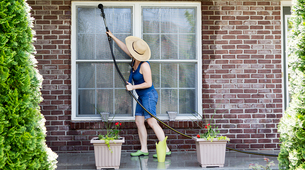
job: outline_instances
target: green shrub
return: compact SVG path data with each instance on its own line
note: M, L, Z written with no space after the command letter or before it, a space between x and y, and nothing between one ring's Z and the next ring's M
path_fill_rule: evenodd
M43 116L40 112L39 104L42 100L40 89L43 79L36 68L36 60L32 54L36 51L32 44L33 40L32 25L32 19L29 12L30 8L24 0L1 0L0 3L0 170L8 170L55 169L57 155L45 144L45 134L46 130L44 124L45 120Z
M289 52L288 62L289 84L289 91L291 94L291 101L285 113L281 119L279 126L280 138L282 143L280 153L278 158L281 168L297 170L298 169L305 169L305 102L305 35L305 0L293 0L291 24L292 23L293 27L289 35Z

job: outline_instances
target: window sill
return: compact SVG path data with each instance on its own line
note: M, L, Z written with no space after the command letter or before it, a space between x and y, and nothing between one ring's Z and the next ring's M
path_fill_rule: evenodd
M78 122L85 121L102 121L101 117L74 117L73 116L72 121ZM200 117L196 117L191 115L189 116L177 116L175 120L177 121L200 120ZM111 117L107 120L112 121L134 121L135 119L135 117L115 117L113 118ZM169 121L169 119L168 115L158 115L157 118L163 121Z

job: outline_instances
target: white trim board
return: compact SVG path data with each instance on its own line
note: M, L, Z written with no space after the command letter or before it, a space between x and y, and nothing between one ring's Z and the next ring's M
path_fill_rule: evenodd
M284 62L286 55L284 49L284 41L286 40L284 36L284 28L287 28L283 21L286 20L286 16L284 19L283 14L283 7L287 7L292 6L292 1L281 1L281 14L280 12L281 18L281 31L281 47L282 65L282 84L282 103L282 112L285 113L285 107L287 103L284 92L287 96L288 94L288 84L288 80L284 81L284 76L289 76L287 75L288 67L287 69L287 64L285 66ZM286 70L286 75L284 75L284 70ZM287 91L285 91L285 87L287 90ZM287 62L287 60L285 61Z

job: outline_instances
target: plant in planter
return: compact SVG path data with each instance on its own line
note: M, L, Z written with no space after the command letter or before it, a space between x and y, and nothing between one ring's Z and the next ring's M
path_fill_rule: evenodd
M221 132L217 129L219 128L217 126L216 128L214 124L214 130L210 124L209 122L204 128L206 129L206 132L202 134L199 133L197 136L197 138L203 138L212 142L213 142L214 139L221 140L228 140L229 142L229 138L225 136L216 136ZM201 125L196 124L199 126ZM202 126L201 128L203 129Z
M118 136L120 131L119 128L120 127L122 123L118 122L115 123L111 121L105 120L105 123L104 123L106 131L106 134L102 135L102 134L97 137L92 138L90 142L91 144L92 142L94 146L95 160L97 169L106 168L112 168L119 169L121 157L121 151L122 143L124 143L126 138Z
M197 126L201 128L205 132L202 134L200 133L195 137L192 138L196 141L196 145L197 159L199 163L202 167L212 166L216 166L223 167L225 162L226 143L230 140L228 137L224 136L217 136L220 132L216 126L214 124L214 128L212 128L211 121L212 121L213 117L210 121L211 122L204 121L206 123L202 125L199 125L196 121ZM204 117L200 116L202 121L203 118Z
M111 152L112 152L111 148L110 147L110 141L118 140L120 138L119 133L120 130L118 129L121 124L123 123L116 122L114 126L111 128L109 127L113 126L108 121L106 126L108 126L107 131L105 135L98 135L98 139L100 140L104 140L108 147Z

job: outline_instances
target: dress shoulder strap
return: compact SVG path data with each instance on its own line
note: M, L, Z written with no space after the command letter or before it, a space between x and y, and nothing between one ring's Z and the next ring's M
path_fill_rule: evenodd
M140 70L140 68L143 62L140 62L139 67L138 65L137 70Z

